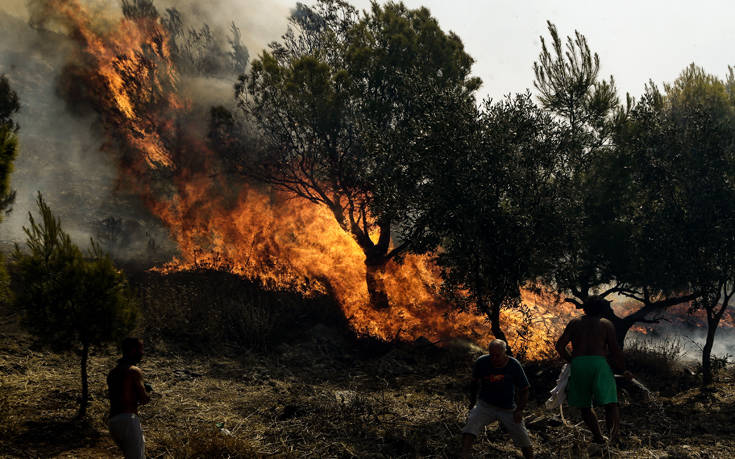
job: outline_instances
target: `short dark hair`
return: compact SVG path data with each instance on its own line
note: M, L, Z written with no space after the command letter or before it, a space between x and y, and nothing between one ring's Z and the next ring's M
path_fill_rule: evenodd
M136 337L128 337L123 340L121 345L123 356L129 356L135 352L142 343L142 340Z
M610 302L603 297L596 295L594 295L587 298L584 302L582 306L583 311L588 315L601 316L610 306Z

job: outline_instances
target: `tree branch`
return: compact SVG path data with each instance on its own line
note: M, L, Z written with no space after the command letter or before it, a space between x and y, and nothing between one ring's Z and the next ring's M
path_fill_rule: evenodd
M577 309L581 309L582 307L582 303L576 299L575 298L571 298L567 297L569 298L565 298L563 302L571 303L571 304L575 305Z

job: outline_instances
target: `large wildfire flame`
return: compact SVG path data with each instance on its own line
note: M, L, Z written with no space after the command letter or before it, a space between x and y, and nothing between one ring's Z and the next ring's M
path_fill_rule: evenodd
M203 138L196 137L187 120L192 118L189 100L177 87L177 72L169 51L166 33L157 18L118 19L105 31L99 30L79 0L47 0L45 14L67 28L69 35L79 44L78 55L67 70L67 81L83 87L82 94L100 115L108 137L106 148L120 160L120 183L140 193L153 213L166 224L180 251L180 257L160 268L164 272L204 267L229 271L261 281L273 289L295 289L305 294L324 293L334 294L356 331L385 339L414 339L423 336L429 339L467 338L484 345L492 338L488 324L482 315L457 311L437 295L441 279L429 256L408 256L399 264L390 261L383 280L392 307L379 310L370 307L365 278L364 254L354 240L341 228L326 208L301 200L292 199L265 188L221 178L218 161ZM526 314L517 309L506 310L500 315L512 345L524 348L529 359L549 355L551 340L559 335L561 326L576 313L573 306L524 291L523 302Z

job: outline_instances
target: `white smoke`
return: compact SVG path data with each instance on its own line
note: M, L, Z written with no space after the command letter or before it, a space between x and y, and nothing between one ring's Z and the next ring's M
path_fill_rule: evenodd
M705 342L707 330L703 327L697 328L682 326L672 326L667 324L649 326L646 335L631 330L626 338L626 346L637 343L644 347L677 349L681 360L689 364L702 362L702 349ZM735 329L725 326L721 323L717 331L713 345L712 354L713 358L726 358L731 362L735 356Z
M113 216L126 222L125 228L138 234L135 243L127 245L128 253L115 254L124 258L140 255L152 240L160 247L171 247L163 227L153 219L136 197L117 189L117 166L114 157L100 149L103 141L96 114L81 107L70 107L58 94L58 80L64 66L70 59L73 44L62 34L31 28L15 8L12 15L0 10L0 74L7 75L12 89L18 93L21 109L14 117L19 124L19 153L15 162L10 187L18 192L11 211L0 224L0 242L4 250L15 243L23 244L26 238L22 228L29 225L28 212L37 213L36 202L37 192L42 193L54 213L61 219L63 227L81 247L87 247L90 238L99 236L97 229L101 220Z
M0 225L0 243L5 246L26 240L22 228L28 225L28 213L36 211L35 200L38 192L42 193L54 212L62 219L62 225L78 244L86 246L91 236L99 236L99 222L108 217L122 218L125 227L140 239L138 247L128 247L134 252L145 251L152 240L160 247L173 247L163 227L147 211L139 199L117 188L117 164L109 153L101 151L103 137L97 115L78 107L70 107L58 94L58 78L69 59L74 45L62 34L30 27L28 23L41 3L37 0L3 0L0 6L0 74L6 74L13 89L18 93L22 108L15 118L21 126L19 134L20 150L11 179L11 188L18 192L12 211ZM211 2L161 0L153 2L162 17L166 17L166 9L174 7L181 13L187 28L197 29L207 24L218 41L226 48L232 24L239 28L251 59L257 56L268 43L279 38L286 31L287 20L294 3L283 0L215 0ZM192 109L205 135L210 106L222 105L234 110L234 86L237 74L223 77L183 76L178 86L192 100ZM81 0L96 21L114 22L122 17L121 3L104 0ZM131 257L133 253L117 255Z
M91 130L93 120L91 116L70 116L65 103L56 94L56 83L60 70L68 58L69 44L62 35L32 29L16 17L0 13L0 72L7 76L13 89L19 94L21 109L15 118L21 127L19 134L19 153L11 180L11 187L18 192L13 210L0 226L0 237L4 240L18 241L23 238L22 226L28 224L28 211L33 210L36 193L40 191L47 199L52 208L74 208L70 200L79 199L78 192L81 188L94 188L98 190L98 197L108 196L115 172L113 165L106 164L100 151L100 140ZM70 232L77 230L66 225Z
M277 0L213 0L209 2L202 2L195 0L156 0L155 4L160 14L164 13L166 8L176 7L187 19L195 18L199 21L209 24L217 34L224 35L228 33L230 25L234 22L241 30L243 37L243 42L250 52L251 59L255 57L271 42L279 39L286 30L288 18L291 10L295 5L295 1Z

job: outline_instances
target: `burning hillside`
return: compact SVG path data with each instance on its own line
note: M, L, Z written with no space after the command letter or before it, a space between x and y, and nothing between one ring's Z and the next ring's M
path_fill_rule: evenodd
M373 1L371 11L359 12L346 2L325 0L295 6L287 33L251 62L237 25L194 28L175 7L160 12L151 0L121 0L122 13L94 0L32 0L29 27L0 18L27 33L15 48L0 41L0 97L15 77L31 134L18 150L40 175L57 176L55 163L81 165L86 183L60 173L61 193L20 176L37 189L42 225L31 211L26 248L17 248L8 264L12 301L0 304L0 434L0 455L109 456L113 453L117 407L134 363L144 369L147 398L138 393L134 421L143 420L149 454L160 456L455 456L458 451L506 456L516 451L506 435L467 435L479 411L475 395L512 393L501 406L518 405L504 427L530 433L522 453L546 457L732 455L728 424L735 397L727 347L713 350L714 333L722 322L726 341L733 342L734 315L726 310L735 289L729 265L735 246L731 232L703 220L672 221L669 211L649 220L648 197L660 205L661 192L639 194L635 163L639 137L669 123L656 106L619 113L613 82L597 81L597 63L579 32L564 53L554 25L548 24L558 59L552 57L542 36L541 64L534 65L540 106L529 92L496 103L474 99L479 84L458 35L444 32L427 9ZM569 69L590 75L590 101L600 118L578 128L575 112L569 125L545 103L550 75L567 77ZM580 307L589 315L567 328L574 350L568 400L581 407L587 432L574 411L545 403L562 367L552 344ZM609 439L601 437L600 424L580 400L604 389ZM629 152L606 133L612 113L635 129ZM54 215L76 226L75 242L93 234L125 270L118 269L93 240L88 254L82 253ZM643 144L646 154L660 147L653 169L668 161L669 138L679 141L674 128ZM77 416L69 422L79 366L71 367L67 350L81 347L82 396ZM688 216L719 195L734 203L734 193L695 194ZM593 385L580 383L587 362L610 374ZM522 366L488 341L505 333ZM685 361L688 340L703 352L701 366ZM111 342L132 332L141 338L126 338L116 367ZM38 55L24 54L39 39L49 43ZM18 62L38 74L28 79L9 62ZM61 211L53 215L43 196L61 201ZM624 357L615 349L631 330ZM728 156L735 137L734 122L724 150ZM600 355L606 346L611 358L609 371ZM85 146L69 155L69 139ZM715 167L704 169L702 178L718 175ZM473 408L464 429L468 394ZM137 242L128 259L117 256Z
M58 83L63 99L78 112L89 106L104 133L103 150L117 169L117 191L138 195L149 211L163 223L178 248L178 256L155 269L165 272L202 268L228 271L263 283L267 288L295 290L303 294L326 293L335 296L356 331L389 340L400 339L411 340L423 336L435 341L461 336L485 344L492 336L486 318L473 311L462 312L440 297L441 276L430 256L406 255L400 262L389 260L379 278L391 307L374 308L366 281L365 251L335 218L330 209L249 181L221 161L203 127L208 121L207 105L190 83L192 72L204 72L205 65L191 57L181 59L181 33L171 36L176 17L171 11L165 20L154 10L130 10L121 17L104 17L92 13L78 0L50 0L36 3L31 20L35 26L62 31L73 43ZM524 291L522 307L502 310L501 318L512 344L523 346L530 357L547 353L562 324L575 314L574 306ZM242 65L242 50L237 62L215 65L219 72L229 65ZM240 32L233 24L234 44Z
M483 343L491 337L485 318L469 312L460 312L439 297L440 277L429 256L406 256L401 263L389 262L381 279L392 306L381 311L371 307L365 282L366 270L363 251L325 208L245 181L241 176L230 174L212 151L200 126L203 116L192 107L198 105L181 83L184 79L171 50L171 39L159 16L142 14L102 20L78 1L54 0L39 3L31 21L37 26L61 30L75 43L58 85L69 106L90 106L104 129L103 149L118 168L118 189L138 194L152 213L161 220L178 246L179 256L159 268L163 272L199 268L225 270L254 279L273 289L293 289L307 295L318 292L335 295L356 330L385 339L413 339L424 336L434 340L463 336ZM563 316L543 312L543 302L529 294L525 300L530 312L504 311L504 320L513 341L522 336L530 356L548 351L548 342L574 308L565 308Z

